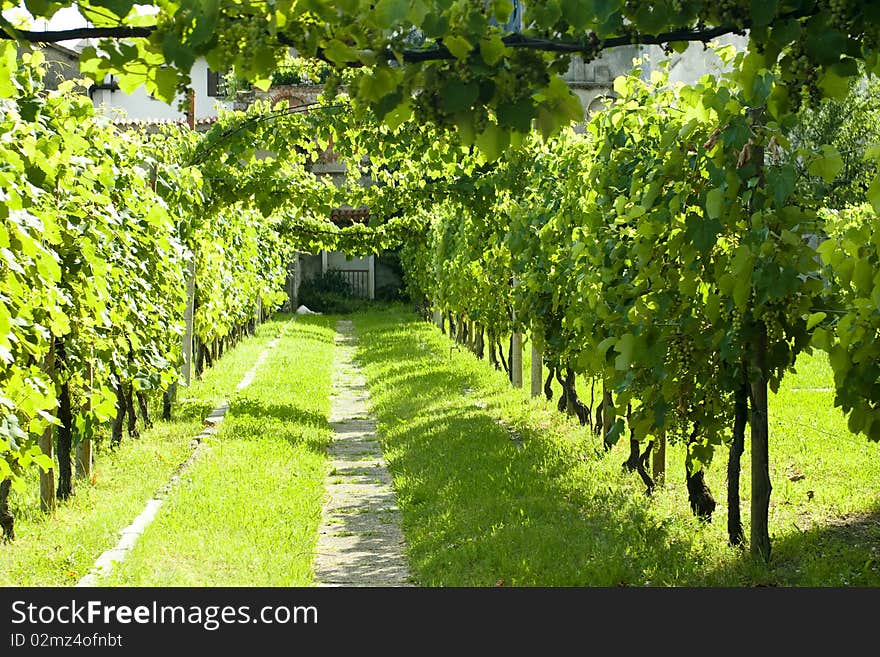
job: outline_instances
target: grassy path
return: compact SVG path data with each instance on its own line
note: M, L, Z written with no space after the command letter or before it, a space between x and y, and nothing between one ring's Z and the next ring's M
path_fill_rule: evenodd
M361 344L360 351L387 462L397 490L414 578L425 586L606 586L629 585L737 586L746 585L815 586L880 586L880 446L850 435L828 392L815 391L829 386L820 362L809 358L771 401L771 474L774 487L770 516L774 555L770 565L757 564L726 544L725 470L726 450L719 450L707 477L718 504L713 522L704 525L690 515L685 488L682 447L672 444L668 450L668 483L649 500L637 476L622 473L626 447L621 443L605 455L598 439L541 399L529 399L527 391L511 390L504 375L455 346L433 326L401 310L354 317ZM745 456L742 492L744 521L749 519L749 469Z
M127 558L102 584L132 586L304 586L311 583L313 554L323 495L325 452L330 430L327 420L330 376L333 359L333 320L323 317L298 318L284 326L278 345L258 369L251 385L229 398L229 411L216 436L207 439L206 452L187 472L176 491Z
M667 484L647 499L639 477L621 472L627 449L621 444L604 454L599 439L555 410L555 404L511 388L504 375L448 340L436 328L398 309L353 316L358 343L356 358L370 390L370 412L377 418L382 451L397 494L412 581L422 586L880 586L880 446L851 435L832 401L830 374L820 356L806 357L770 401L772 498L769 521L774 554L770 565L757 564L726 544L725 450L720 450L706 477L719 505L709 525L695 520L688 510L681 445L668 447ZM26 497L14 497L18 539L0 547L0 585L61 586L76 583L189 455L191 439L202 429L202 419L224 398L230 407L218 433L205 439L204 452L194 460L132 551L99 585L150 586L307 586L315 584L314 560L324 501L336 317L313 316L266 323L180 396L174 422L160 422L138 440L127 438L115 453L98 452L96 481L78 484L77 495L48 520L38 513L34 481ZM280 338L246 389L234 390L268 343ZM743 460L743 517L749 519L748 457Z
M180 388L172 422L158 420L158 409L153 409L154 429L142 431L139 439L124 438L120 448L113 452L108 451L106 439L96 445L94 481L90 483L75 480L75 496L59 506L52 519L39 512L38 488L36 471L24 494L14 493L9 500L16 518L16 541L6 544L0 543L0 586L72 586L88 572L99 555L118 541L120 532L144 509L144 504L190 454L192 438L201 431L203 418L233 389L277 330L277 324L272 322L258 328L256 335L244 339L221 359L188 389Z

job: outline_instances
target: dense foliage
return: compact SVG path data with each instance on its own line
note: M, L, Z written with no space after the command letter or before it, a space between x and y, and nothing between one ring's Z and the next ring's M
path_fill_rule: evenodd
M186 87L196 57L265 89L293 46L302 57L327 63L299 69L297 76L324 78L326 96L307 113L256 105L246 113L226 115L203 139L185 131L154 138L118 134L68 89L44 95L36 82L39 61L22 67L10 42L0 51L0 97L3 103L3 291L7 301L0 321L4 419L0 479L11 480L34 459L47 466L34 442L53 423L89 431L90 423L122 414L133 392L167 387L176 377L188 265L194 263L196 336L205 344L233 335L256 313L279 303L289 250L345 249L375 253L408 239L403 258L411 291L487 331L490 347L513 330L529 328L549 365L572 381L579 372L603 386L601 434L609 446L628 430L634 443L681 436L688 444L690 478L721 443L732 444L729 472L736 473L747 419L751 426L753 551L768 556L767 386L776 387L802 349L827 349L835 372L838 404L848 413L851 430L880 438L876 360L880 279L871 214L880 211L879 151L871 131L823 135L823 97L858 108L852 116L872 116L870 103L846 98L858 76L880 72L880 5L870 0L799 0L692 2L449 0L295 3L186 0L144 5L115 0L94 0L77 4L93 27L58 35L23 31L4 17L2 35L25 42L78 36L108 37L83 52L82 72L96 80L117 72L123 92L145 84L148 91L169 101ZM576 135L567 126L584 118L579 102L561 78L574 53L590 62L607 49L627 44L660 44L671 51L724 34L749 33L747 53L721 52L733 74L673 89L660 70L615 81L616 101ZM325 218L342 203L370 207L371 225L340 229ZM840 196L835 205L867 201L872 210L844 210L844 223L826 222L818 180ZM331 146L348 168L339 186L309 171ZM24 2L32 16L49 17L70 2ZM818 112L796 132L799 110Z
M188 165L203 139L188 131L175 128L156 134L120 131L95 111L89 99L71 81L48 93L42 87L43 59L39 53L24 55L2 101L3 135L0 171L3 179L0 285L0 346L3 417L0 423L0 474L4 521L9 484L22 486L21 471L34 463L48 470L52 462L37 445L42 437L57 441L60 461L58 496L71 494L71 447L96 437L95 428L113 419L112 443L119 443L126 414L129 433L137 434L136 422L149 423L147 394L167 390L180 379L188 278L194 276L194 335L197 347L231 338L262 314L267 315L286 298L285 285L292 242L280 229L284 215L260 212L241 184L223 187L219 158L203 161L201 167ZM240 151L237 175L242 182L254 175ZM5 43L6 61L16 61L13 44Z
M144 84L149 92L169 101L190 83L189 73L195 59L204 56L213 71L228 71L265 89L293 46L306 59L320 59L333 65L327 86L334 88L344 70L356 71L350 88L359 105L370 108L392 127L409 118L454 128L464 144L476 144L492 158L502 151L514 135L528 133L533 122L546 137L581 116L582 108L561 78L574 53L590 61L611 47L635 43L661 44L670 49L682 49L690 41L706 42L723 34L748 32L751 52L764 68L783 67L771 109L774 114L798 108L804 98L845 95L849 80L859 74L859 60L875 73L880 65L880 7L871 0L728 0L718 3L674 0L646 3L623 0L551 0L536 3L507 0L396 0L332 2L283 0L271 3L234 0L178 0L135 4L130 0L94 0L77 2L78 11L92 26L82 31L55 35L29 31L11 15L2 22L4 36L39 41L87 36L107 37L84 53L84 71L98 82L108 73L117 73L124 92ZM24 2L32 17L50 17L74 1L44 2ZM4 0L4 10L17 6L17 0Z

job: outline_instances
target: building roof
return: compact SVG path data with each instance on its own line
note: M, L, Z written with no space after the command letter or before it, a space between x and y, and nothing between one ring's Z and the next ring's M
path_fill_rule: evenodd
M343 227L359 223L366 224L369 219L369 208L336 208L331 211L330 217L332 222L339 227Z
M129 118L119 118L112 121L113 125L123 128L150 127L155 127L167 125L173 125L186 126L188 122L184 119L155 119ZM196 130L208 128L216 122L217 117L201 117L194 120Z

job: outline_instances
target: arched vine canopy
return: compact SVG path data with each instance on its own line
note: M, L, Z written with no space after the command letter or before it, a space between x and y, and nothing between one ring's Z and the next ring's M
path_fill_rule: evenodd
M4 19L1 34L9 39L44 42L87 37L100 39L83 53L83 72L99 82L108 73L116 73L123 91L145 84L148 91L170 102L189 82L189 72L195 59L203 56L214 71L230 70L264 88L291 47L304 57L330 62L335 72L354 71L350 88L357 105L370 107L386 124L395 125L410 117L456 128L466 143L478 139L488 153L495 153L516 133L527 132L533 120L546 136L581 114L581 109L561 78L573 53L590 61L606 49L627 44L661 44L673 50L731 33L749 34L750 65L755 71L781 65L783 73L770 107L777 114L799 105L804 84L813 95L845 94L847 79L857 75L860 60L873 72L880 66L880 7L870 0L721 0L666 0L648 3L629 0L545 0L525 3L508 0L345 0L339 3L316 0L210 0L160 1L135 4L132 0L92 0L75 3L91 27L43 33ZM25 0L24 5L34 17L48 18L74 2ZM4 10L18 5L17 0L3 0Z
M72 385L81 418L108 419L121 388L163 389L177 378L186 266L196 266L196 334L206 341L227 335L252 315L255 302L276 305L282 297L286 260L294 249L375 252L401 243L410 287L440 308L461 312L496 333L528 327L550 361L600 381L616 395L605 438L614 442L627 423L635 439L690 432L689 459L708 463L714 446L726 441L744 389L777 384L806 348L827 350L835 374L836 402L847 413L850 429L880 440L880 229L880 175L868 167L845 198L863 203L829 211L801 183L806 174L831 186L845 164L835 144L805 145L796 137L800 110L847 97L860 78L880 73L880 4L872 0L550 0L521 3L508 0L287 0L81 1L75 5L90 27L36 32L13 0L4 0L0 34L0 94L3 128L0 144L2 291L6 302L0 314L0 378L3 382L0 480L41 457L34 438L55 422L58 392ZM46 94L39 86L40 54L18 56L20 44L95 38L81 54L81 72L96 83L112 72L125 92L140 87L169 103L186 91L196 58L264 89L291 51L325 69L324 95L306 111L256 103L245 112L224 113L204 136L180 129L142 136L117 132L71 84ZM574 54L588 61L617 46L656 43L671 52L727 34L748 35L746 52L719 51L732 73L685 87L670 85L662 66L615 80L615 100L576 133L569 127L585 118L579 101L562 78ZM369 206L372 225L339 228L327 220L333 207ZM341 185L311 171L330 144L346 168ZM50 18L73 2L24 0L30 18ZM880 146L857 143L863 160L880 161Z

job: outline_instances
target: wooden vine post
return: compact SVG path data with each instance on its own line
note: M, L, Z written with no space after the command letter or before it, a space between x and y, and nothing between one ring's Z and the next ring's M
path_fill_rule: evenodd
M749 369L751 413L751 512L750 549L751 555L769 561L771 549L768 524L769 502L772 489L769 473L768 386L766 365L767 351L767 328L763 321L756 319L753 323L753 334L749 362ZM764 148L758 143L751 146L748 162L755 164L758 183L755 192L764 186ZM754 108L749 110L749 115L753 128L763 124L763 108Z
M531 342L531 396L534 397L542 395L543 391L542 353L538 347L533 332Z
M195 252L188 265L186 279L186 305L184 317L185 327L182 349L183 355L182 377L187 386L191 384L194 325L195 276ZM188 102L187 121L190 129L195 130L195 95L193 89L188 89Z
M666 472L666 435L662 433L654 439L654 443L652 457L652 472L655 485L660 486L663 484Z
M523 382L523 362L522 357L523 353L522 338L522 332L518 330L514 330L511 341L510 363L509 364L511 372L511 382L514 388L522 388ZM518 284L517 277L513 277L512 282L514 289ZM516 316L514 311L512 317L516 325Z
M511 377L511 382L514 387L518 388L522 388L523 382L523 365L522 356L523 352L522 339L522 333L517 331L512 334L512 348L510 357Z
M39 446L41 450L53 463L49 469L40 471L40 505L43 512L49 514L54 513L56 505L55 471L54 467L54 425L50 424L45 429L39 440ZM54 385L55 365L54 338L50 342L49 351L44 362L44 370L48 378Z
M743 379L743 384L736 390L734 400L735 407L733 433L733 439L729 452L727 472L728 490L728 532L730 544L734 546L744 546L745 540L742 522L740 499L741 459L744 449L745 426L748 420L749 402L749 387L745 373Z
M81 438L77 444L75 452L75 464L76 476L87 481L91 481L93 472L93 445L91 439ZM88 370L88 388L90 392L92 391L94 375L93 363L89 361ZM84 413L89 413L91 409L91 398L87 397L83 407Z
M182 377L187 386L191 384L192 370L193 340L194 327L193 320L194 311L195 281L195 253L188 264L186 278L186 304L184 316L185 328L183 340L183 358Z
M766 374L766 345L767 341L766 326L759 321L756 328L758 332L754 340L751 362L752 376L750 384L750 394L752 406L751 419L751 516L750 551L753 557L759 557L766 561L770 558L770 543L768 523L769 504L772 487L769 475L769 443L767 379Z

